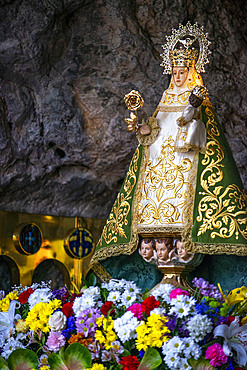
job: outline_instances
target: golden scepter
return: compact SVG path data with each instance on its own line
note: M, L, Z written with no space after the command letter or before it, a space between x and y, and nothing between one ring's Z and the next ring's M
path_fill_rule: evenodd
M126 132L131 132L136 131L134 130L138 128L138 119L137 110L143 106L144 102L143 98L142 97L138 91L132 90L132 91L124 96L124 100L126 105L128 109L132 111L130 114L130 118L126 118L125 121L127 125Z

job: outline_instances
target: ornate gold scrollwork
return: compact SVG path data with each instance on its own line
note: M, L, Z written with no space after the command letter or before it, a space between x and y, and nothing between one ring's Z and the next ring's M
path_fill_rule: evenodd
M208 140L207 149L202 163L205 167L201 174L200 181L204 191L199 193L203 196L199 203L197 221L202 223L198 231L197 236L204 234L208 230L213 230L210 234L211 238L219 237L224 239L229 238L235 235L235 239L238 240L240 234L247 240L247 227L243 230L240 225L247 225L247 216L245 207L245 203L247 198L246 193L240 189L237 185L233 184L226 187L216 185L224 179L224 174L222 169L225 165L221 162L224 158L224 152L222 147L217 138L220 134L215 121L214 115L209 106L205 109L208 116L207 126ZM214 154L218 155L216 161L215 159Z
M189 190L190 184L188 180L185 176L186 173L189 174L192 163L189 158L185 158L178 164L174 163L175 156L174 151L174 141L171 136L162 144L161 152L157 164L153 165L152 161L148 161L145 170L145 175L143 182L141 198L139 204L139 212L138 223L144 225L176 224L183 222L184 215L188 206L187 196L190 192ZM173 200L177 200L175 204Z

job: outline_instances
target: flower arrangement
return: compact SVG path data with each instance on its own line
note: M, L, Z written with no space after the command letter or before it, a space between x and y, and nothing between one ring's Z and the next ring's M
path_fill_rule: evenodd
M247 363L247 326L246 322L247 300L247 288L235 289L226 296L218 289L201 278L195 278L190 293L184 288L175 288L169 284L161 284L150 292L143 293L133 282L124 280L112 280L97 287L95 278L93 286L84 286L80 292L72 293L65 287L53 291L48 283L34 284L30 287L15 287L6 297L4 292L0 292L0 369L55 370L71 370L78 369L103 370L108 369L112 370L193 369L246 369Z

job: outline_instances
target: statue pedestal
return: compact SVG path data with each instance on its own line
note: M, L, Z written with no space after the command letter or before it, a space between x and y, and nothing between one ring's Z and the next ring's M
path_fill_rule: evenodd
M192 266L168 265L170 266L158 266L158 268L164 275L162 280L156 287L160 285L161 284L171 284L175 287L188 288L186 289L192 290L192 289L187 279L187 275L194 270L194 267Z

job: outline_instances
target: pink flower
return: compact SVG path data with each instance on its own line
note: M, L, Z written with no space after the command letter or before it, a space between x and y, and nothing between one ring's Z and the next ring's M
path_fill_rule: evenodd
M173 290L172 290L170 294L170 299L176 298L179 295L184 295L189 296L189 293L187 291L183 290L179 289L181 288L177 288Z
M48 347L50 351L58 352L61 347L65 345L66 340L64 336L60 333L55 331L51 331L49 334L46 344Z
M216 367L221 366L221 365L226 363L227 361L227 357L224 353L222 347L217 343L216 343L211 346L207 348L205 358L210 360L210 365L214 367Z
M142 305L139 303L135 303L126 309L128 310L126 311L131 311L138 320L142 320L143 319L142 310Z

